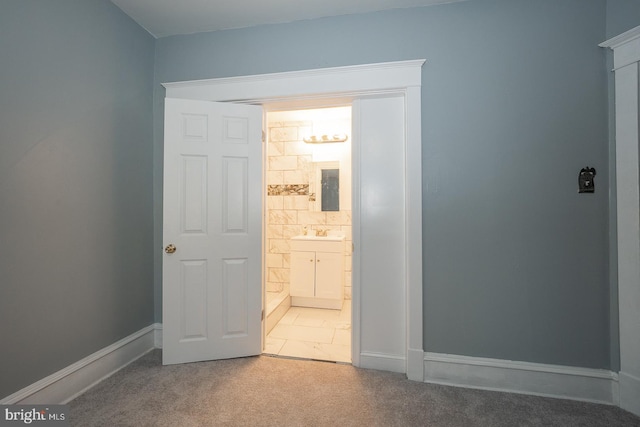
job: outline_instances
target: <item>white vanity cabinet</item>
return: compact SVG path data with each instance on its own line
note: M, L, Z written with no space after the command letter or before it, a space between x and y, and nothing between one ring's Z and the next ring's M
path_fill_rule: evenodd
M290 288L291 302L293 306L300 306L322 308L341 309L344 296L344 237L340 236L317 237L313 236L296 236L291 239L291 259Z

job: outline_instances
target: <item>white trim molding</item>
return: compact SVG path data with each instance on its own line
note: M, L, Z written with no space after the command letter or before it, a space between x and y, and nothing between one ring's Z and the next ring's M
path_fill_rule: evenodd
M620 407L640 416L640 211L640 164L639 160L640 124L639 114L640 88L640 25L599 45L613 49L615 80L615 133L617 230L619 331L620 353Z
M425 382L446 385L514 393L526 394L618 405L618 376L610 371L566 366L533 363L426 352L424 358Z
M223 102L228 101L267 103L283 100L307 99L331 97L335 99L335 94L365 94L403 90L408 87L421 85L421 68L425 60L413 60L348 66L245 76L176 82L169 82L161 84L166 88L166 97L173 98L196 99Z
M639 26L599 44L600 47L609 48L614 50L614 71L618 69L634 63L640 61L640 26Z
M421 87L417 86L407 87L405 100L406 140L405 166L406 170L405 193L405 250L407 255L406 264L406 276L405 280L408 284L405 295L407 310L406 332L407 336L407 362L406 373L409 380L422 381L424 377L422 358L423 352L423 298L422 245L423 241L422 222L422 165L421 92Z
M150 325L76 362L69 366L34 383L0 400L0 404L65 404L106 378L155 348L154 341L154 335L157 325Z

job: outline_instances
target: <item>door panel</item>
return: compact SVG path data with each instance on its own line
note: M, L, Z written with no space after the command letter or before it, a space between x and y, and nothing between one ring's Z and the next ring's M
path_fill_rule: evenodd
M181 229L183 233L199 233L206 234L207 216L207 173L208 171L207 158L203 156L188 156L186 155L182 157L182 169L184 172L182 194L183 196L180 202L181 212Z
M223 260L223 301L224 323L223 338L247 336L248 332L248 327L247 320L249 316L249 308L247 304L248 298L248 261L245 257L241 259L227 259Z
M262 142L262 107L166 98L165 103L164 212L164 245L175 244L176 252L163 254L163 363L167 364L245 356L259 354L261 350L261 278Z
M181 277L180 288L181 330L180 341L190 341L207 339L207 308L206 304L207 298L207 288L206 284L207 270L207 264L206 260L181 261Z
M247 158L233 158L225 157L223 160L223 205L225 208L223 212L223 233L246 233L248 220L248 204L247 193L248 187Z

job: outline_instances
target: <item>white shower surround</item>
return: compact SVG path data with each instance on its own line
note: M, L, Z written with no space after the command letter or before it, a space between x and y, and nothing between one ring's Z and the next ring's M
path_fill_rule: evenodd
M248 76L168 83L163 84L167 97L216 101L228 101L268 105L287 103L293 108L301 106L320 106L332 98L353 103L354 134L353 161L353 238L355 249L353 260L353 365L406 373L409 379L423 381L422 250L421 128L421 70L424 60L394 62ZM401 147L380 147L390 152L394 151L401 156L400 168L390 171L394 182L400 183L401 187L381 188L379 196L400 193L403 204L394 213L394 229L401 230L401 236L392 243L398 247L369 247L363 260L360 241L385 225L385 219L370 215L362 222L360 183L362 168L362 151L357 141L363 131L361 124L369 118L369 124L375 126L375 118L370 115L385 110L384 98L395 99L386 106L397 105L398 95L404 108L402 136L404 141ZM402 259L402 276L398 283L367 283L368 289L365 296L360 282L363 263L383 269L385 264L384 254L392 249ZM368 331L384 311L389 302L384 292L398 292L403 298L403 303L382 330ZM404 342L402 350L396 347L398 340ZM366 307L361 305L366 296Z

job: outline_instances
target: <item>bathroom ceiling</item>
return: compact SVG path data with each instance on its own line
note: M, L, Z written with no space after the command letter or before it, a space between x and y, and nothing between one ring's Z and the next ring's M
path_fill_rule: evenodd
M180 34L186 34L288 22L324 17L362 13L391 9L415 7L469 0L178 0L110 0L156 38Z

